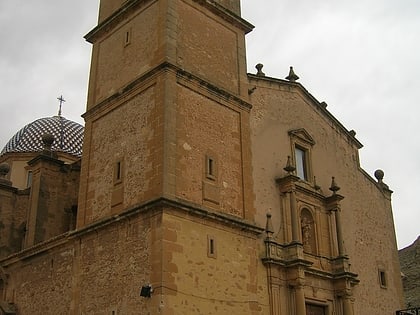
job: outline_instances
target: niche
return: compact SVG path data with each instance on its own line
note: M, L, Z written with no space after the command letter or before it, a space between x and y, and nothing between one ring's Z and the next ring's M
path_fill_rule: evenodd
M316 246L315 227L314 220L312 214L310 210L306 208L303 208L301 212L300 218L301 230L302 241L305 253L306 252L315 254L316 252Z

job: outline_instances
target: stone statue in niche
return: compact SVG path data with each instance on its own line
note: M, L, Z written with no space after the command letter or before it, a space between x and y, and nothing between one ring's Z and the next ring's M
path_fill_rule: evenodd
M315 246L315 241L314 236L315 238L314 223L312 217L312 216L308 210L304 209L301 214L301 225L302 241L304 249L304 251L309 252L314 252Z
M311 229L312 229L311 223L308 219L307 217L303 217L301 221L302 230L302 234L303 244L305 245L309 244L310 238Z

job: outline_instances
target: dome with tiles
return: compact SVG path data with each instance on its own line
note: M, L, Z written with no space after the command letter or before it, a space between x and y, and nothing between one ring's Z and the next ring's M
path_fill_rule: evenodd
M68 153L80 157L82 153L83 135L84 127L78 123L67 119L61 116L52 116L54 117L49 117L38 119L20 129L7 143L1 152L1 155L10 152L37 152L42 151L44 147L42 139L42 136L47 133L54 135L54 141L52 146L52 150Z

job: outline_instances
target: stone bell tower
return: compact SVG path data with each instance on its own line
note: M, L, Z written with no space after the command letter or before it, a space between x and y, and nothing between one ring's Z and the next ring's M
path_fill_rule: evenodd
M251 195L245 179L249 177L248 130L248 120L250 105L245 101L247 94L245 48L245 35L253 27L240 17L240 0L154 0L101 0L98 26L85 36L93 45L87 109L84 115L86 123L79 204L78 228L103 218L120 213L125 210L162 197L190 202L243 218L252 218L251 204L246 199Z
M216 312L249 312L252 303L238 304L239 309L225 303L225 290L230 289L241 296L255 295L257 291L256 272L258 255L255 242L262 229L255 226L251 173L249 122L250 109L246 71L245 34L254 27L240 17L240 0L101 0L99 14L99 24L85 37L93 46L85 129L78 212L77 229L84 230L112 221L131 222L140 217L141 227L147 229L146 238L138 241L146 244L140 259L148 257L148 263L143 263L145 276L154 289L151 301L146 308L156 314L156 309L185 314L192 313L197 309L214 308ZM238 268L246 271L242 278L232 278ZM212 281L217 278L222 287L216 288ZM232 251L232 247L245 249L240 251ZM185 295L190 302L184 303Z

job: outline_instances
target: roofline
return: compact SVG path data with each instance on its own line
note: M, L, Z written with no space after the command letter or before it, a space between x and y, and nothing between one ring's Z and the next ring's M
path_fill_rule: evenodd
M15 161L17 160L24 161L33 159L36 156L42 153L42 151L9 151L1 154L0 155L0 163L1 163L9 159L11 159ZM80 160L83 154L83 153L79 155L74 154L64 151L53 150L53 152L57 154L59 159L64 159L69 160L73 162Z
M330 112L326 108L326 102L319 102L301 83L282 79L264 76L257 75L249 73L247 73L248 78L254 80L271 82L284 85L292 86L297 88L307 96L327 118L331 120L339 129L345 133L348 137L356 146L359 149L363 148L363 144L355 138L355 133L350 131Z
M95 27L83 37L90 43L94 43L97 38L108 28L121 22L126 14L131 14L137 5L144 5L144 6L152 4L156 2L152 0L128 0L123 3L122 6L102 21L100 21L96 27ZM215 14L221 16L225 20L235 25L244 31L246 35L254 29L254 26L240 16L229 10L224 7L213 0L192 0L195 2L205 7Z

